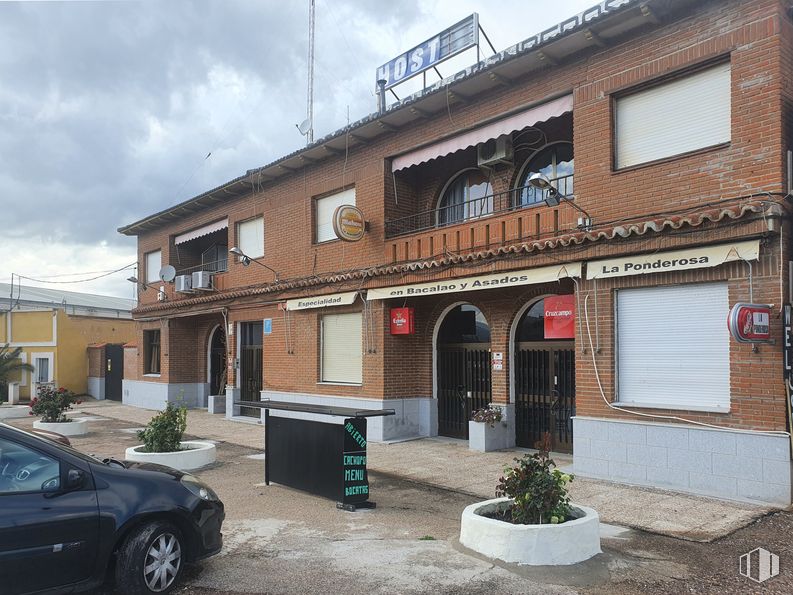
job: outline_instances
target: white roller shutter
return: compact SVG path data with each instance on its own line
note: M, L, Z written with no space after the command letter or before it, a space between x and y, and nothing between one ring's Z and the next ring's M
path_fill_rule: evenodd
M316 222L315 234L317 243L338 239L333 228L332 218L336 208L342 205L351 205L355 206L356 202L355 188L353 188L325 197L316 200Z
M360 312L343 314L327 314L322 317L322 349L321 378L323 382L335 382L357 384L362 384L362 316Z
M258 258L264 256L264 232L263 217L249 220L238 224L238 246L244 254L252 258Z
M667 83L616 99L616 168L623 168L730 141L731 136L730 63L725 63Z
M619 403L679 409L702 408L729 411L730 398L729 337L726 322L729 305L726 283L714 283L618 290L617 295L617 343L618 399Z
M162 266L162 253L160 249L156 251L150 252L145 255L145 275L146 283L151 283L160 281L159 272Z

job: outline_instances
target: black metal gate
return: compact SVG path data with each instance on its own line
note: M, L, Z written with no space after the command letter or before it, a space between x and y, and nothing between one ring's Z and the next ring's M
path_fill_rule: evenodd
M477 344L453 345L449 343L437 346L437 385L439 434L444 436L468 439L468 424L472 411L486 406L492 401L490 351L485 345Z
M254 346L245 346L241 347L241 401L260 401L261 397L260 392L262 389L262 346L258 345ZM240 407L240 415L259 418L261 414L258 408Z
M118 401L122 400L123 361L123 345L109 344L105 346L106 365L105 366L105 398Z
M543 437L546 432L550 433L553 450L561 452L572 452L572 417L575 413L575 352L572 342L544 343L518 343L515 358L515 378L516 442L518 446L533 448Z

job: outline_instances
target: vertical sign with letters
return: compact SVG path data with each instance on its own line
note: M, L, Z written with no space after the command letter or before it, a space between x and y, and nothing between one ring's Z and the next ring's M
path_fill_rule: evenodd
M367 468L366 418L349 418L344 420L343 473L343 504L354 504L368 501L369 491Z

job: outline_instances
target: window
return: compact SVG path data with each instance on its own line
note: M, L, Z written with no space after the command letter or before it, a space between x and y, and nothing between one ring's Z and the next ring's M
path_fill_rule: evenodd
M362 384L362 316L360 312L344 314L330 314L322 316L321 375L322 382L330 382L356 384Z
M336 235L333 228L333 216L336 209L342 205L356 205L356 196L355 189L351 188L331 195L316 199L315 202L315 233L316 243L324 242L337 239Z
M237 246L241 249L243 253L251 258L258 258L264 256L264 227L263 216L239 223L237 227Z
M22 492L46 492L57 491L60 486L60 465L59 461L21 444L5 439L0 439L0 468L3 472L0 476L0 495L9 494L18 494Z
M537 151L528 161L519 181L520 193L517 206L524 206L543 203L549 191L529 186L529 178L533 175L539 173L545 176L562 195L568 196L573 194L573 180L574 166L573 147L572 143L564 141L551 144Z
M53 381L53 368L52 364L53 356L52 354L36 354L33 358L34 371L33 374L34 382L39 384L44 383L48 383Z
M162 267L162 254L161 250L157 250L145 254L145 275L146 283L158 282L160 280L159 276L159 272Z
M727 142L731 139L730 120L731 109L730 92L730 64L726 63L626 96L616 99L615 128L616 153L615 158L616 168L623 168Z
M473 218L484 216L493 212L493 193L491 184L482 171L477 169L471 169L461 173L446 186L438 206L437 219L438 225L446 225Z
M699 409L728 412L730 405L729 337L725 318L729 308L726 283L713 283L617 290L617 336L618 400L621 404L686 410Z
M144 374L160 374L160 362L161 358L160 351L160 330L147 330L143 332L144 344Z

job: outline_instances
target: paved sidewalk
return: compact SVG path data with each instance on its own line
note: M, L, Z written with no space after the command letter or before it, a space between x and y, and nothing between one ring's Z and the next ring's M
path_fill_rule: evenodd
M571 484L572 501L597 509L603 522L696 541L710 541L728 534L773 510L772 508L745 503L704 497L577 477ZM505 465L529 452L525 448L485 453L469 451L466 441L438 438L425 438L397 443L369 443L369 470L484 498L493 498L495 487ZM188 434L206 439L263 449L263 429L261 425L229 421L218 415L211 415L202 410L191 410L188 416ZM77 407L82 414L101 416L125 421L136 427L143 426L152 416L154 412L108 401L89 401ZM554 457L560 468L570 464L573 460L565 454Z

